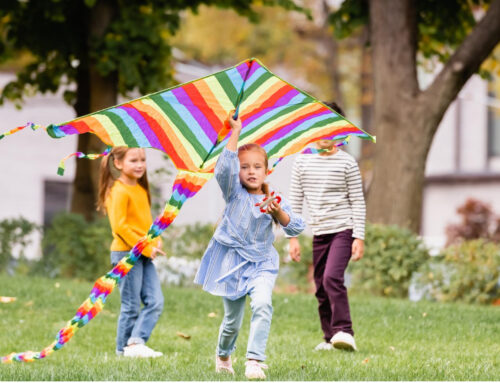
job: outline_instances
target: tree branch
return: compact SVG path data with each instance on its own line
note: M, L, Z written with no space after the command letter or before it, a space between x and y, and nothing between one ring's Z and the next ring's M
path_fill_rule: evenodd
M473 74L477 72L480 66L500 41L500 0L495 0L490 6L486 14L473 29L456 51L428 89L420 94L421 101L431 108L433 108L438 115L443 115L450 103L454 100L461 89ZM434 130L428 133L434 134L439 124L429 127Z

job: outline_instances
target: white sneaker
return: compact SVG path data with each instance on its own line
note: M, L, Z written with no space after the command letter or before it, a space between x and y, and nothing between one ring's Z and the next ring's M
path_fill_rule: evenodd
M225 361L221 359L217 354L216 356L216 360L215 367L216 373L221 373L226 372L233 375L235 374L232 364L231 358L229 355L229 359Z
M341 331L339 332L338 332L332 337L330 341L334 348L335 348L348 351L357 351L357 349L354 338L351 334Z
M319 344L313 349L316 351L328 351L333 350L333 346L331 343L323 342Z
M267 369L268 367L266 364L259 362L255 360L249 360L245 362L246 369L245 370L245 376L249 379L265 379L266 377L265 373L264 373L263 369Z
M131 345L124 348L123 356L128 357L150 358L154 358L162 356L164 354L161 352L156 351L143 344L133 344L135 345Z

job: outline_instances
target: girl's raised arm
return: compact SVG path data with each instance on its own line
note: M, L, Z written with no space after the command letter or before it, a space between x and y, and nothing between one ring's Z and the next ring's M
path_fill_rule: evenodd
M226 202L230 200L239 185L239 176L240 166L237 153L237 144L241 129L241 122L239 119L233 120L232 116L234 111L228 116L229 124L231 127L231 135L227 142L226 147L223 151L218 160L215 169L215 176L220 187L223 193L223 196Z
M231 134L226 146L227 149L234 152L237 150L237 145L240 133L241 133L242 125L241 121L238 117L235 121L233 118L234 111L232 111L228 116L229 126L230 124L231 130Z

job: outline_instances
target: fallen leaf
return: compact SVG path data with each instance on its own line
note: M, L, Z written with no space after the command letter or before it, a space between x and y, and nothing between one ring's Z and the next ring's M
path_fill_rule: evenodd
M25 307L29 307L33 305L34 303L34 301L32 300L29 301L24 304Z
M59 288L60 287L60 283L58 282L57 282L54 284L55 288Z
M16 301L17 299L16 297L12 297L0 296L0 302L3 303L8 303Z
M234 357L233 364L237 364L236 363L238 359L238 357L236 357L235 359Z
M362 364L366 364L371 360L369 358L365 358L362 362Z
M176 335L187 340L188 340L192 337L190 335L180 332L176 332Z
M426 317L427 315L427 313L425 312L421 314L423 315L421 316Z
M395 351L395 347L393 346L391 346L389 347L391 351Z
M212 312L211 311L208 315L209 318L214 318L218 315L216 313Z

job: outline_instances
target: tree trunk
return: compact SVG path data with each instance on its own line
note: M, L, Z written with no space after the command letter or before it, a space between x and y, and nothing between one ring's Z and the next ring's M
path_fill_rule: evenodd
M463 86L500 41L500 0L493 1L486 14L458 48L428 89L423 92L419 90L416 75L416 2L411 0L371 0L370 5L370 23L373 53L374 90L375 94L374 111L374 125L376 129L377 141L374 162L374 178L368 194L368 220L374 223L395 224L407 227L416 232L420 230L423 188L427 156L434 136L441 120L448 107Z
M77 101L75 108L77 115L80 116L117 104L117 84L118 80L116 72L106 76L101 76L88 56L88 48L83 50L77 81ZM70 211L84 215L87 220L92 220L95 216L98 188L99 166L101 161L82 159L77 159L75 178L73 182L73 191ZM88 29L90 37L101 37L113 18L114 8L109 2L99 2L91 11ZM78 135L78 151L86 154L103 152L105 146L95 135L91 134Z
M407 227L417 231L419 227L425 164L425 156L422 156L422 141L412 133L418 130L422 120L413 118L414 114L412 107L418 94L418 86L416 72L416 16L415 3L410 0L400 0L396 2L389 0L372 0L370 4L370 25L373 50L372 56L374 79L374 124L377 136L373 169L374 177L368 195L368 220L373 223L395 224Z
M323 18L322 22L322 35L321 42L325 49L326 54L325 57L325 64L331 85L332 93L331 98L325 101L334 101L342 108L346 108L343 92L341 86L341 77L339 69L339 44L337 40L332 38L328 17L330 13L328 2L325 0L321 3Z

